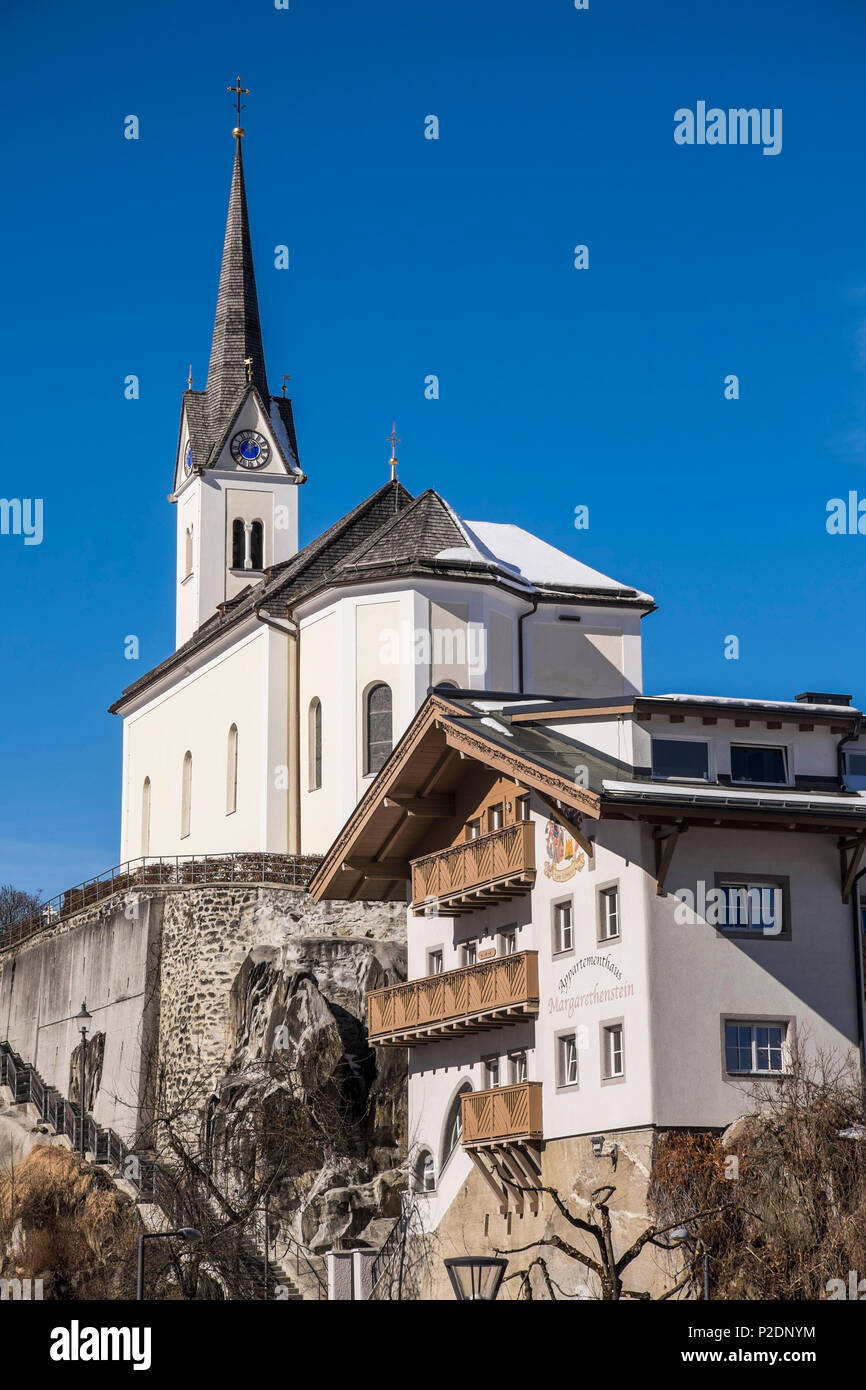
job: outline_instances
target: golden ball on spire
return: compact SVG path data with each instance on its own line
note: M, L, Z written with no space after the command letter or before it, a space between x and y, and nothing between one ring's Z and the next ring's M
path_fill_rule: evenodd
M244 137L246 133L244 129L238 126L234 128L232 134L236 139L240 139Z

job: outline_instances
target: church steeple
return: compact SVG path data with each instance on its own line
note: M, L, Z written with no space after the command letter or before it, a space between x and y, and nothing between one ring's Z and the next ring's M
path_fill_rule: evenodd
M217 433L227 422L249 383L257 388L264 403L269 398L251 245L242 156L243 130L238 126L234 132L236 146L206 391L207 408L212 430Z

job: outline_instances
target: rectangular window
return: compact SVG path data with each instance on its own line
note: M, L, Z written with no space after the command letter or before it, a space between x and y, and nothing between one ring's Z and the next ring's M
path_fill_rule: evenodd
M578 1064L577 1037L575 1033L570 1033L559 1036L557 1040L558 1055L557 1060L557 1081L559 1086L573 1086L578 1084Z
M866 752L856 751L843 751L844 780L847 787L852 790L866 790Z
M493 1056L483 1059L485 1085L485 1089L493 1089L498 1087L500 1083L500 1061L498 1056Z
M427 971L428 975L439 975L443 973L443 950L438 948L427 952Z
M509 1076L510 1084L518 1084L524 1082L528 1079L528 1072L527 1055L525 1050L519 1050L509 1055Z
M477 963L478 942L475 939L462 944L460 948L460 961L462 966L471 966Z
M778 935L784 930L784 909L783 888L777 883L766 883L743 881L723 881L719 883L722 899L719 926L722 930L759 932L770 935Z
M680 780L692 781L696 780L705 781L709 780L709 763L708 744L705 742L659 738L652 737L652 776L657 779Z
M488 809L488 831L493 832L502 828L504 823L503 816L503 805L502 802L492 805Z
M602 1030L603 1050L603 1078L608 1080L624 1077L624 1049L623 1026L620 1022L603 1026Z
M515 954L517 950L517 927L511 927L502 930L499 934L499 955L504 956Z
M728 1022L725 1026L725 1041L726 1071L731 1074L782 1073L785 1069L785 1048L787 1025L783 1023L770 1023Z
M786 749L782 747L767 747L755 745L731 745L731 782L746 783L788 785L788 778Z
M553 939L553 948L556 955L573 949L573 907L572 900L554 904Z
M618 888L614 886L600 891L599 896L599 941L607 941L617 938L620 934L619 915Z
M476 818L469 821L466 826L466 840L473 840L481 836L481 822L480 818Z
M528 795L517 797L516 804L516 820L520 822L527 822L530 818L530 800Z

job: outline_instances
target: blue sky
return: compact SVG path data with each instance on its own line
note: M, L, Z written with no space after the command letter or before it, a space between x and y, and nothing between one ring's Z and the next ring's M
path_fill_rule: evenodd
M204 386L233 149L229 84L240 71L248 88L244 158L271 389L290 371L302 463L310 478L301 495L302 544L385 480L391 419L398 419L402 479L413 492L433 485L467 518L515 521L604 571L655 594L660 610L644 622L645 688L787 698L807 687L866 694L863 624L866 537L827 534L827 500L866 488L866 238L862 74L866 66L866 12L859 0L642 3L638 0L532 0L443 0L427 7L398 0L293 0L287 12L264 0L70 6L52 0L2 17L7 77L3 145L11 212L3 221L5 442L0 496L45 499L43 544L1 535L0 879L52 894L118 860L121 726L106 705L174 646L174 509L168 505L181 395L190 361L197 386ZM674 144L674 110L707 106L783 109L783 151ZM291 270L274 269L274 246L290 246ZM589 246L589 270L573 269L574 245ZM124 400L126 374L140 377L140 400ZM139 636L141 660L123 659L127 634ZM427 374L440 376L440 400L424 400ZM589 506L590 529L574 531L576 505ZM726 635L740 637L739 661L724 659ZM424 139L426 115L439 116L440 140ZM724 378L739 376L740 400L725 400ZM122 138L128 114L140 118L139 140Z

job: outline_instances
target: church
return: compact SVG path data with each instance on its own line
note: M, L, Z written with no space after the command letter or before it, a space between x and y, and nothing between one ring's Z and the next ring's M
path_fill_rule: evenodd
M398 480L395 431L388 478L299 551L298 525L303 485L318 486L301 468L291 399L270 392L258 305L242 154L244 131L238 127L206 389L184 391L170 503L177 509L176 651L124 691L110 710L123 718L121 863L141 857L255 852L324 853L433 687L619 699L641 693L641 619L655 608L650 595L601 574L515 525L464 519L432 488L413 498Z

